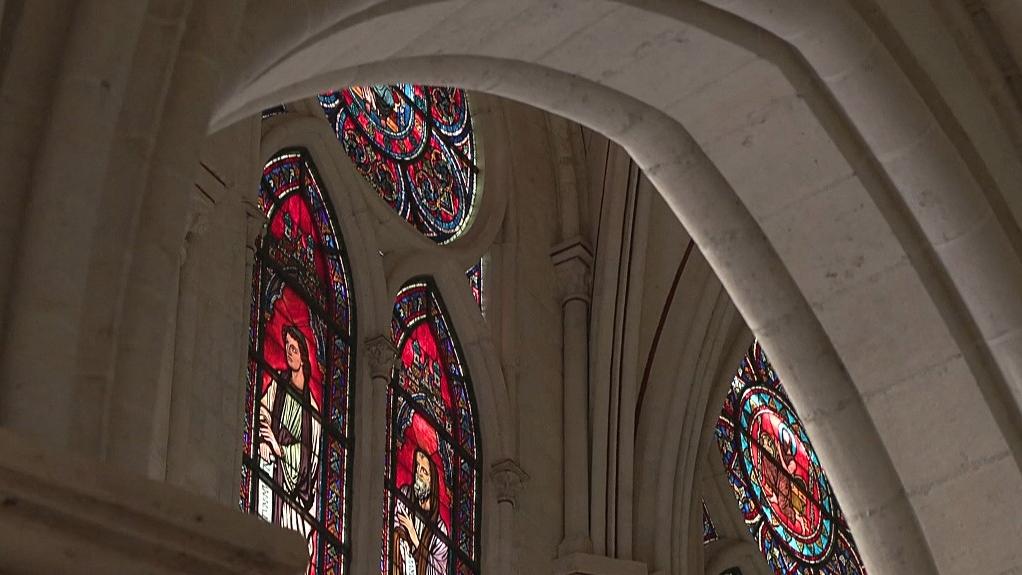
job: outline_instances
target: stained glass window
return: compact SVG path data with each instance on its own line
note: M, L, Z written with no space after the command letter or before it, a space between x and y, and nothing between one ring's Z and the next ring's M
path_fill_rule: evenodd
M253 275L242 477L240 504L243 509L305 536L310 554L309 574L345 573L348 565L351 476L350 411L352 398L354 313L345 248L331 208L323 192L314 165L305 150L295 149L280 152L264 166L258 203L267 220L259 241Z
M704 544L717 540L719 538L705 503L703 500L702 505L703 538Z
M319 100L328 120L347 154L384 200L402 217L427 237L439 244L445 244L459 237L470 226L477 197L477 174L475 140L467 95L458 88L399 84L358 86L320 95Z
M482 261L480 260L466 271L473 297L478 305L482 308Z
M733 380L716 428L716 435L728 477L747 525L771 568L778 575L865 575L865 570L838 502L804 427L759 342L753 344Z
M457 575L479 574L480 479L480 450L475 406L469 376L442 302L431 281L424 279L408 283L397 296L392 323L392 332L398 355L388 393L388 438L389 454L386 465L386 485L381 570L384 575L400 574Z

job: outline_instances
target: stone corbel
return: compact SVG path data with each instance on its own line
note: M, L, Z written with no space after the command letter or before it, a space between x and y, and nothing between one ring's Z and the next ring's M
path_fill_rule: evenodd
M528 481L529 476L514 460L506 459L495 463L491 468L491 475L495 488L498 503L509 503L513 508L516 504L518 495L523 487L524 483Z
M515 567L514 538L515 540L514 516L517 497L529 477L514 460L506 459L493 464L490 471L490 477L494 485L497 499L497 527L496 532L498 544L496 554L497 575L510 575L518 572Z
M581 300L587 303L591 300L592 282L591 274L593 255L586 242L579 236L557 245L552 251L551 256L555 269L558 286L558 291L562 301Z

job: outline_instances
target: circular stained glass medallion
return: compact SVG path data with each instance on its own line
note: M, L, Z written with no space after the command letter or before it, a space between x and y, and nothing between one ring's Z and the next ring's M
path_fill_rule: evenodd
M760 387L754 387L745 391L741 399L740 425L744 432L738 435L741 466L760 511L775 534L793 553L808 562L818 562L827 556L833 541L833 496L816 455L810 446L808 438L793 411L781 397L771 390Z
M723 463L742 515L772 571L778 575L862 575L866 573L835 495L804 427L760 345L754 342L733 380L715 430Z

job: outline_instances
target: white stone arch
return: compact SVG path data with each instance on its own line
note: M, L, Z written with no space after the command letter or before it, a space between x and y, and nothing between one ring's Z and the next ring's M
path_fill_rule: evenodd
M548 70L512 62L501 62L500 85L473 85L459 78L489 78L494 61L480 58L435 58L388 64L386 75L378 71L375 76L361 70L318 82L326 84L343 84L355 81L380 82L406 77L422 83L453 84L488 90L545 107L594 128L623 144L662 192L670 190L679 195L664 195L705 253L740 308L745 304L745 317L752 322L748 309L757 307L766 313L754 325L754 329L784 321L785 331L760 337L776 350L786 340L785 351L774 353L790 360L776 367L791 381L819 379L844 389L839 397L848 398L856 393L851 381L801 293L750 214L680 125L669 117L638 102L585 81ZM888 537L875 536L890 543L898 539L900 548L915 548L917 553L900 555L901 561L930 561L906 502L892 506L899 497L899 483L876 434L862 444L873 444L871 451L881 471L853 483L860 488L864 509L886 505L895 525ZM860 415L847 433L871 433L860 406ZM585 92L588 106L580 109L570 105L570 94ZM736 276L738 271L756 264L756 282ZM700 196L705 189L731 200L715 201ZM662 142L676 142L680 145L664 154ZM836 445L834 450L819 449L833 458L842 452ZM758 288L763 281L774 287L769 295ZM872 572L883 572L880 563L868 563ZM722 226L714 231L705 228L709 221ZM831 473L839 486L842 474L836 470ZM271 100L287 99L283 93L270 96ZM864 555L869 556L868 546L860 542ZM893 559L888 565L897 565L893 551L887 558ZM547 100L537 103L536 90ZM841 467L828 462L828 470ZM793 376L796 365L801 375ZM858 463L859 458L844 454Z
M988 474L999 493L1017 492L1018 406L1010 377L1018 302L1019 260L967 167L891 58L856 12L793 2L753 16L763 29L702 4L592 3L562 5L544 21L550 42L530 35L538 50L500 53L500 42L470 36L459 45L444 45L445 34L433 34L371 61L339 48L339 32L349 26L347 39L357 43L386 13L390 29L401 29L401 15L415 18L414 30L459 29L455 4L411 5L381 4L346 21L321 17L322 26L274 54L268 65L244 77L245 87L232 91L215 116L219 122L248 113L243 102L260 94L309 91L329 77L332 82L384 80L393 77L463 85L526 101L592 126L623 144L644 168L698 242L759 338L772 350L798 404L808 407L805 417L834 481L845 497L854 532L872 573L886 567L930 572L930 547L944 569L981 558L997 563L997 548L977 544L968 558L952 551L970 531L949 529L926 506L940 484L948 495L965 487L962 472ZM699 26L683 28L690 46L700 40L697 28L725 35L748 31L747 45L768 64L738 63L762 72L764 94L782 85L780 100L791 128L788 155L729 165L711 146L700 148L677 122L684 111L665 100L663 73L639 57L627 62L612 59L628 48L642 47L638 31L670 31L685 19ZM940 370L961 384L942 390L942 408L964 403L978 423L966 431L983 436L942 469L913 465L909 456L927 445L924 437L896 428L898 414L882 413L876 394L897 395L908 404L922 393L912 376L925 369ZM836 218L839 230L868 243L866 272L857 264L860 240L841 246L841 239L784 218L784 207L814 200L821 216ZM904 342L904 350L919 352L914 362L896 362L882 356L901 347L872 348L862 340L872 333ZM871 293L874 316L858 315L855 328L834 319ZM841 449L838 438L855 436L867 447L865 460ZM514 18L494 4L476 3L469 15ZM827 181L797 161L797 154L816 155ZM317 68L315 55L350 54L350 61ZM584 63L566 52L588 41L604 52L588 53ZM599 39L601 18L612 13L614 42ZM756 165L763 185L752 188L740 165ZM924 128L886 132L882 117L907 118L894 124ZM779 169L799 184L779 193ZM904 324L919 324L918 339L905 336ZM709 152L736 192L705 159ZM807 241L809 249L783 241L786 235ZM748 137L770 135L768 128L749 128ZM714 43L717 67L728 46ZM679 65L657 52L659 66ZM828 390L807 393L809 381ZM1005 313L992 317L983 310L1003 308ZM893 367L882 374L869 371L879 365ZM699 133L697 117L684 123ZM632 30L620 25L646 19ZM856 527L869 515L870 529ZM922 190L933 203L919 203ZM588 25L587 34L569 34Z
M819 190L827 202L815 205L817 217L805 220L829 218L830 228L844 233L858 229L876 241L873 251L890 257L877 259L888 267L870 268L875 280L845 299L845 308L821 298L833 283L814 277L816 272L825 277L833 271L839 281L846 273L861 280L861 273L854 271L855 251L840 249L838 238L812 232L795 221L772 219L756 211L757 206L790 206L792 196L770 196L771 186L758 186L766 195L757 199L734 165L730 165L707 144L703 150L729 179L736 193L717 193L727 187L717 173L707 167L699 151L689 175L702 175L720 206L703 206L681 164L658 148L666 142L682 143L678 151L686 152L691 143L684 131L664 119L680 111L657 99L658 80L687 77L676 61L663 58L657 70L678 73L632 78L630 84L643 91L633 99L603 98L606 114L598 113L597 103L579 98L566 102L572 74L577 86L587 86L598 101L602 98L593 83L612 85L602 95L620 96L621 90L612 86L628 77L621 74L594 79L591 71L569 65L579 59L578 53L558 66L555 56L566 58L564 50L573 46L565 40L583 41L588 34L570 34L595 23L577 10L607 8L607 13L624 4L604 3L561 3L556 7L574 17L575 28L558 17L539 20L536 34L519 36L516 46L526 46L517 54L484 54L492 59L538 60L544 51L530 53L528 41L540 43L545 39L560 46L536 65L540 70L555 69L544 84L544 73L515 73L516 66L503 60L496 76L507 70L507 78L495 78L482 66L472 68L470 59L452 56L458 65L444 71L442 60L435 61L435 69L424 70L425 59L405 71L407 77L447 74L451 81L464 85L490 86L493 91L566 113L619 139L647 169L697 239L756 332L780 360L778 367L802 406L809 405L811 417L810 428L831 430L818 442L834 449L819 449L842 493L854 493L854 505L846 505L847 511L861 513L853 522L869 520L872 527L864 540L861 528L857 535L868 562L876 573L884 563L915 573L934 570L924 558L930 554L922 537L924 531L943 571L960 572L972 559L1010 569L1018 560L997 538L978 540L976 525L996 525L1006 513L1018 515L1018 458L1010 451L1019 449L1017 417L1018 402L1011 394L1017 386L1012 370L1017 331L1013 331L1017 315L1018 259L1005 244L1014 245L1012 235L1004 232L1003 214L991 212L975 189L972 168L962 162L957 150L947 145L944 124L928 122L929 113L920 102L913 103L914 86L901 75L902 59L888 57L884 46L868 42L872 33L853 10L829 12L830 4L792 1L770 6L772 12L746 14L791 44L785 44L761 30L721 16L696 2L634 4L662 9L661 15L690 10L693 18L702 17L706 26L722 21L734 31L748 30L750 41L780 50L767 56L773 59L770 70L781 61L802 70L799 58L805 58L815 71L804 76L809 80L797 90L787 90L779 109L800 107L799 98L808 98L816 106L831 107L831 114L816 110L815 119L829 123L829 136L844 140L843 161L853 160L856 177L871 180L862 185L853 178L843 182L845 186ZM54 364L41 367L51 346L70 347L77 343L79 327L41 306L56 301L58 311L79 310L83 298L57 282L48 302L32 302L29 294L42 293L53 274L47 242L48 223L57 216L37 206L29 210L27 241L21 259L28 262L11 304L19 313L11 319L2 372L13 388L5 392L4 423L32 435L40 397L54 398L53 413L73 413L74 398L82 392L61 396L62 386L73 380L73 354L55 358ZM148 218L160 207L158 203L185 184L192 156L183 145L197 142L212 102L223 60L238 24L214 8L197 4L228 21L223 34L207 33L189 27L180 70L173 73L171 104L161 124L153 171L144 212ZM265 94L299 84L309 77L320 76L313 67L272 89L252 80L259 77L271 83L280 79L264 73L271 63L294 64L285 57L304 37L319 33L336 24L349 10L365 8L367 3L336 5L325 3L305 4L297 12L282 3L255 5L245 26L244 51L240 60L241 82L231 84L224 93L226 97ZM920 372L936 381L931 388L934 404L918 400L917 405L954 416L947 420L960 430L968 420L972 433L949 433L948 442L964 437L970 439L967 450L961 444L941 445L939 451L919 441L918 434L896 427L903 420L883 407L921 398L920 382L909 379L905 372ZM116 375L122 387L146 380L153 370L138 358L147 359L147 353L160 348L159 327L141 333L148 341L133 340L138 331L122 330ZM952 474L964 470L965 484L982 472L982 480L995 494L985 508L971 508L956 527L934 515L933 499L952 500L961 493L962 476ZM433 16L393 22L390 29L403 22L413 34L450 16L450 10L462 4L437 2L427 5L436 12L424 12L416 5L404 2L387 4L362 12L363 31L373 31L373 18L390 9L418 10L413 16ZM39 174L46 176L37 184L51 199L65 193L72 178L50 168L69 154L48 140L62 138L63 125L57 122L47 137ZM91 245L89 232L99 219L86 210L79 221L71 224L59 246L70 251L72 265L83 266ZM141 269L130 274L133 280L128 290L144 290L158 284L169 265L151 255L159 246L144 245L132 266ZM633 18L615 18L618 44L606 43L607 49L621 48L637 36L653 37L652 30L671 30L671 22L655 18L638 25ZM850 437L848 431L862 431L862 444L872 464L870 478L855 469L862 463L840 445L839 437ZM111 130L92 131L79 127L75 134L91 144L92 157L105 161ZM127 297L131 323L143 321L151 315L147 297ZM910 194L932 188L935 193L929 218L916 214L921 205L906 204L905 197L920 199ZM799 144L820 144L801 148L804 154L832 145L829 137L821 140L799 139L797 132L781 140L796 149ZM84 181L79 200L85 201L104 178L85 172L73 175ZM770 157L757 162L735 162L754 166L757 180L773 184ZM833 318L848 311L849 299L865 301L855 321L843 326ZM78 57L90 52L89 41L102 35L78 34L69 45ZM897 116L899 124L925 128L896 134L885 133L884 117ZM43 435L55 445L67 445L68 425L58 425ZM785 225L800 233L788 235L807 240L807 250L780 241ZM909 559L898 558L883 540L896 541L900 529ZM844 73L826 75L843 56L843 63L864 62L864 66L847 68ZM794 183L806 183L806 176L794 168L803 165L773 162L797 176ZM161 229L151 229L138 241L156 243L163 239ZM960 237L954 241L931 241L929 234L950 231ZM115 122L117 105L102 110L103 127ZM490 46L499 46L493 28L478 27ZM903 372L878 375L862 366L901 368ZM325 49L317 55L323 59L349 58L349 54ZM499 15L497 3L475 2L472 7ZM750 84L747 77L738 87L766 89L777 87L768 82ZM353 72L350 78L368 80L374 70L369 67ZM244 103L233 108L239 118L258 110ZM843 211L837 209L835 189L851 200ZM609 58L585 54L592 64L617 64ZM54 342L30 337L36 330L53 333ZM115 94L124 93L122 75L114 75ZM732 0L726 7L735 10L757 7ZM898 328L912 320L921 327L912 332ZM629 65L628 71L651 73L649 67ZM645 116L653 119L654 128L636 124ZM22 382L42 380L35 389L25 390ZM131 406L141 413L146 420L150 405ZM693 133L699 133L697 122L681 122ZM810 203L814 195L802 194L793 200ZM75 117L61 106L57 119ZM130 49L132 35L116 35ZM482 48L461 50L463 54L479 56ZM881 348L902 352L894 361ZM483 41L470 35L465 41L478 47ZM741 245L743 254L729 253L728 246ZM741 278L742 270L755 270L756 277ZM295 90L310 94L315 82ZM621 119L629 108L636 122ZM623 8L614 16L637 16ZM148 171L148 161L131 164ZM815 123L807 126L806 133L817 133ZM751 129L747 136L762 136L764 132ZM721 114L707 114L712 121L721 121ZM406 54L386 54L394 62ZM361 37L365 46L373 46L372 38ZM841 93L838 106L829 95ZM749 149L761 150L752 137ZM647 111L658 109L667 112L662 116ZM871 123L868 115L883 110ZM514 9L528 9L530 5L515 4ZM106 22L108 18L98 17L88 22ZM181 216L176 205L170 218ZM908 309L908 317L892 313ZM267 28L277 33L259 36ZM997 418L991 418L990 409L998 410ZM877 60L857 58L876 54ZM388 70L401 71L395 62ZM94 77L104 77L105 71L97 71ZM732 107L734 118L743 115ZM880 346L868 344L882 338ZM421 50L434 48L420 43ZM789 48L800 45L798 54ZM722 225L733 218L732 227ZM284 12L293 18L278 18ZM833 4L848 9L847 3ZM965 264L952 267L951 261ZM863 2L851 6L862 9ZM123 462L127 457L111 457ZM792 194L806 190L788 190Z

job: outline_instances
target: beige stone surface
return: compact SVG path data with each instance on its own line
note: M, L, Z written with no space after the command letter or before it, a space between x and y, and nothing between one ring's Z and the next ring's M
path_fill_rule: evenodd
M393 294L408 278L429 273L441 288L475 385L483 443L481 548L483 573L710 573L737 561L747 573L762 573L714 453L713 422L736 361L755 337L766 346L825 463L871 574L1006 574L1022 569L1017 544L1022 506L1022 193L1022 102L1018 79L1022 9L1009 0L687 0L259 1L5 1L0 1L0 422L6 457L0 486L32 505L0 505L0 543L14 570L105 572L248 572L253 551L230 536L252 532L275 569L293 570L294 539L235 513L252 250L261 227L254 200L262 162L285 146L305 146L320 170L350 253L359 347L388 334ZM471 230L449 246L436 247L395 216L351 166L311 96L337 86L382 80L453 84L470 89L481 153L483 199ZM386 367L356 356L352 572L378 569ZM703 548L697 533L703 499L720 520L721 544ZM464 269L484 257L484 316L469 295ZM567 265L560 248L586 245L585 265ZM261 123L258 111L283 101L290 112ZM159 481L130 480L118 509L111 490L125 475ZM198 524L187 510L201 507L211 520ZM220 506L182 495L176 488L214 499ZM89 462L62 462L68 449Z
M161 574L238 573L295 574L305 562L305 546L298 536L223 507L213 501L161 483L110 469L77 456L48 451L6 431L0 431L0 450L3 462L0 474L0 539L5 573L148 573Z

